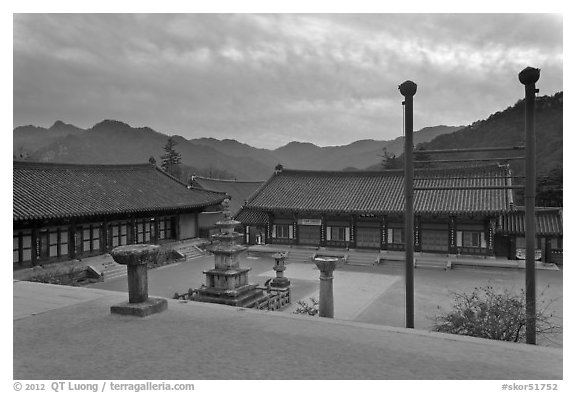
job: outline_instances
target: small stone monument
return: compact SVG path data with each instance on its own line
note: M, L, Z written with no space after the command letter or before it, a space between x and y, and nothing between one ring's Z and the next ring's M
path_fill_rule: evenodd
M123 265L127 265L128 281L129 301L111 307L111 313L125 315L133 315L142 317L161 312L167 308L167 300L160 298L149 298L148 293L147 266L148 261L155 262L158 257L160 247L156 245L142 244L135 244L116 247L110 253L115 262Z
M319 316L321 317L334 318L334 308L333 285L333 273L340 258L332 257L314 257L314 261L320 272L320 282L319 305Z
M266 296L261 289L257 288L257 285L248 283L248 272L252 269L240 267L238 259L239 254L247 248L236 243L244 236L240 233L235 232L234 228L242 223L232 219L229 207L229 200L225 199L222 204L224 219L215 224L220 228L220 233L213 235L216 244L208 248L214 255L215 265L213 269L203 272L206 277L206 284L197 289L197 293L193 296L192 300L197 301L223 304L240 307L250 307Z
M290 282L284 275L284 271L286 270L285 261L285 257L286 257L284 253L274 253L273 257L275 261L273 268L276 272L276 277L270 282L270 286L274 288L287 288L290 286Z

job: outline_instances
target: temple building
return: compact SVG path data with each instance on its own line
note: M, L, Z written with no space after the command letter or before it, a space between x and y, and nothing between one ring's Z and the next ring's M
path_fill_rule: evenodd
M404 176L402 170L363 172L289 170L278 167L269 180L249 198L235 218L245 225L245 238L249 244L253 244L251 233L263 233L267 244L298 245L321 247L348 248L383 250L404 250ZM508 165L492 165L478 167L439 169L415 169L415 187L428 187L439 188L434 190L415 190L414 206L415 210L415 250L421 252L490 256L496 255L495 242L495 232L501 216L514 210L513 193L508 189L474 189L474 187L494 187L511 185L511 174ZM448 187L460 187L460 189L445 189Z
M230 211L233 217L239 212L242 206L254 192L263 185L264 181L253 181L231 180L216 179L197 176L193 176L190 180L190 184L194 187L219 192L223 192L227 194L231 197L230 202ZM221 209L208 209L199 215L199 229L200 237L209 238L220 231L216 223L224 218ZM256 238L252 239L256 242Z
M142 243L157 243L198 237L199 227L199 215L206 209L219 209L219 204L228 196L224 193L193 188L149 164L135 165L90 165L20 162L13 162L13 268L28 267L41 264L102 254L119 245Z
M563 264L563 214L561 208L547 208L541 207L535 209L536 217L536 239L535 248L539 250L540 258L543 262L559 264ZM526 245L525 240L525 212L524 208L520 207L515 210L504 214L499 219L496 229L496 237L495 246L497 255L507 255L509 259L523 259L523 253Z

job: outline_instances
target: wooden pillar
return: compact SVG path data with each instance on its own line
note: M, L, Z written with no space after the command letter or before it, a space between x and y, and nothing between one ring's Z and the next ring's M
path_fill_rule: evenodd
M297 245L298 243L299 245L298 221L298 215L299 214L295 213L293 215L293 237L294 235L293 244Z
M31 239L31 262L32 266L36 266L38 262L39 256L39 230L35 224L32 228Z
M552 263L552 257L551 242L551 238L549 237L545 237L544 240L544 247L543 262L548 263Z
M154 236L152 240L153 243L155 244L159 243L159 222L160 218L158 217L154 217L153 225L154 231Z
M415 217L415 224L414 243L415 251L420 252L422 251L421 240L421 231L422 233L421 224L421 216L419 215Z
M320 236L320 245L321 247L325 247L326 245L326 220L324 215L321 216Z
M181 237L180 230L180 214L178 214L174 216L174 228L175 240L180 240L180 235Z
M352 215L350 221L350 237L349 248L356 248L356 244L357 226L357 217L354 215Z
M457 254L456 234L457 230L457 224L456 217L454 216L450 216L449 221L449 253L452 254Z
M267 213L268 219L268 221L266 229L266 244L271 244L273 240L272 234L273 228L273 216L271 213Z
M381 237L381 249L386 250L388 249L388 241L389 243L388 234L388 219L387 215L382 217L381 232L382 236Z

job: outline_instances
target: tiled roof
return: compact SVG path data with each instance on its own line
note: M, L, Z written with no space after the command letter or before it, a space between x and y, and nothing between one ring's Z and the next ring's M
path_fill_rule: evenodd
M188 189L185 184L165 173L156 167L149 164L135 165L89 165L13 162L13 221L24 220L98 215L197 208L218 204L225 198L225 194L198 189Z
M249 200L247 206L251 208L267 211L278 210L333 213L379 214L402 213L404 209L404 178L402 170L371 172L339 172L288 170L284 169L271 177ZM414 200L415 212L437 214L466 214L470 213L495 214L507 211L513 201L511 191L506 189L476 190L416 190ZM510 173L507 166L494 166L442 169L415 169L415 179L415 186L428 186L432 187L453 186L475 187L480 186L499 186L508 185ZM445 181L446 176L454 179Z
M264 181L248 181L226 180L206 178L198 176L194 176L192 183L206 190L210 190L224 192L231 197L230 204L230 210L233 215L237 214L244 203L250 196L264 184Z
M242 222L245 225L263 225L268 223L268 217L265 211L243 207L241 209L234 218L238 221Z
M544 208L536 210L536 235L541 236L563 236L563 218L561 209L547 209ZM500 224L497 229L497 233L500 233L508 235L525 235L525 211L523 209L507 213L502 216Z

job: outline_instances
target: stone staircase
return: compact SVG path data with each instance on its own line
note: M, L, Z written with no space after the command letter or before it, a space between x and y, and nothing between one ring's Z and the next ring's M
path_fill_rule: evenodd
M317 251L313 248L289 248L285 261L287 263L308 263L312 262L312 257Z
M363 266L374 266L377 262L379 255L378 251L365 251L367 252L359 251L351 251L347 253L347 258L346 265Z
M127 276L127 266L119 264L113 261L111 261L102 266L105 268L102 271L102 277L104 281L107 281L120 278Z
M199 258L208 254L197 246L193 244L186 244L179 247L175 247L173 250L177 252L182 255L185 259L187 261L188 261Z
M437 257L435 256L427 256L415 255L414 268L426 268L447 270L451 269L451 262L448 256L442 255Z

